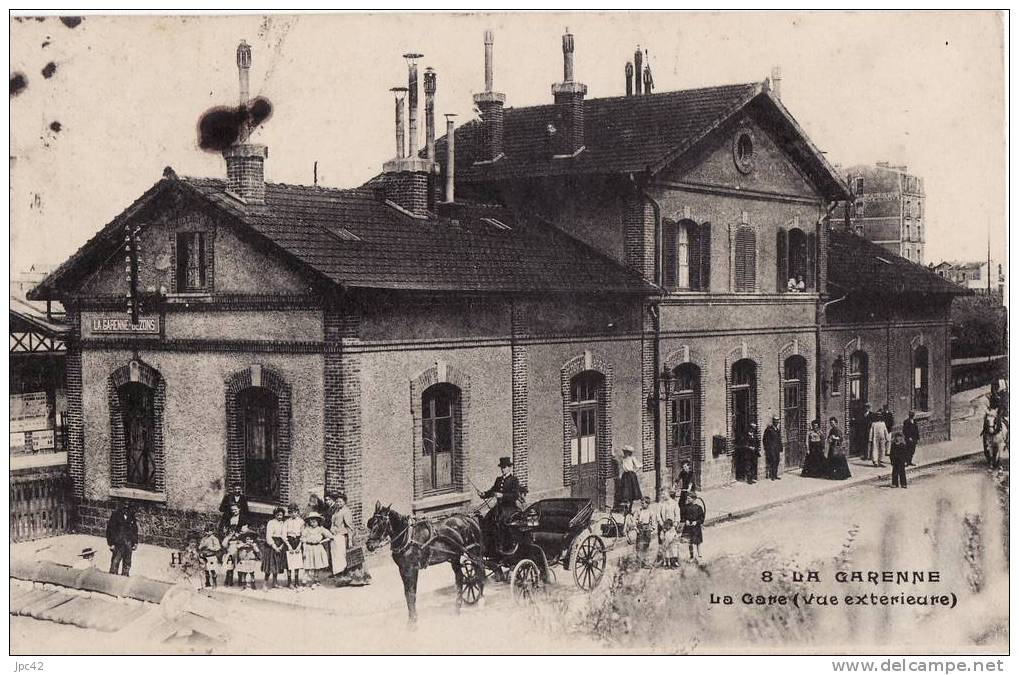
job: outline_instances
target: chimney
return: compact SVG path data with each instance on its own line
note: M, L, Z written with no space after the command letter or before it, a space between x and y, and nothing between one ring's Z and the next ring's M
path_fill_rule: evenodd
M433 68L427 67L424 76L425 105L426 147L426 153L427 159L431 162L435 162L435 135L434 112L434 99L437 87L436 75Z
M575 155L584 148L584 121L583 104L587 89L586 85L574 81L574 39L568 31L562 36L562 46L564 58L564 81L551 86L556 105L565 128L560 131L560 140L557 150L559 155Z
M418 75L416 60L424 55L413 53L407 53L403 55L408 65L408 93L407 97L408 113L408 144L406 156L416 158L418 150Z
M771 73L771 89L775 98L781 100L781 92L782 72L780 66L773 66Z
M493 91L493 52L494 36L492 30L486 30L484 34L485 60L485 92L474 94L473 100L482 117L482 150L479 162L493 162L503 156L503 135L505 94Z
M404 153L403 110L403 99L409 88L394 87L390 90L394 92L395 104L395 120L397 156L383 165L384 178L383 189L385 199L412 215L423 217L427 215L429 198L428 189L432 165L431 161L417 157L414 151L416 136L415 120L411 119L410 134L411 143ZM409 83L416 84L416 68L412 65ZM409 58L417 58L417 55L405 55ZM415 107L408 106L412 114Z
M250 46L243 39L237 47L236 55L239 83L239 101L240 111L244 118L239 129L237 141L223 152L227 170L227 191L249 204L263 204L265 199L264 162L267 156L267 146L247 143L250 131L247 115L249 103L249 73L252 61Z
M653 92L654 86L651 70L649 65L645 65L643 75L643 86L644 94L648 95Z
M405 125L404 116L404 101L407 90L407 87L394 87L389 90L394 93L395 110L396 158L401 158L405 157L405 133L404 129Z
M634 69L636 78L635 83L635 95L642 95L642 81L641 83L643 68L642 66L643 62L643 54L638 44L634 54Z
M446 164L445 187L445 201L452 204L455 200L455 142L454 123L455 113L446 113Z
M628 97L633 95L633 87L634 67L631 62L627 62L625 66L626 90L626 96Z

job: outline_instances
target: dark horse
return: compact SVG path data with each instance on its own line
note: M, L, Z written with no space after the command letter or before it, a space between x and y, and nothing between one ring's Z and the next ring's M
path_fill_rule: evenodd
M403 584L410 622L416 621L416 591L419 571L427 566L449 562L452 566L456 582L458 608L462 601L464 574L460 557L465 553L474 557L479 556L481 548L481 532L479 524L475 518L459 514L450 516L437 523L426 521L412 522L410 517L399 514L389 506L384 507L377 501L374 513L367 523L369 533L366 545L369 551L375 551L389 539L391 547L391 555L398 568ZM483 571L478 581L483 589L484 577Z

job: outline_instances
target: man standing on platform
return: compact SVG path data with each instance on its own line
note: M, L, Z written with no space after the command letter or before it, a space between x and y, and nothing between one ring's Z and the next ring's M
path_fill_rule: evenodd
M782 446L781 433L779 429L779 416L773 416L770 424L765 430L763 438L763 442L767 471L767 478L770 480L778 480L782 479L778 475L778 468L781 460Z
M907 448L907 466L914 466L913 458L916 448L920 439L920 434L918 425L915 419L915 411L911 410L907 419L903 422L902 429Z
M130 503L120 503L110 516L106 531L107 543L112 554L111 563L109 573L129 576L132 560L133 551L137 548L138 538L138 528L133 508Z

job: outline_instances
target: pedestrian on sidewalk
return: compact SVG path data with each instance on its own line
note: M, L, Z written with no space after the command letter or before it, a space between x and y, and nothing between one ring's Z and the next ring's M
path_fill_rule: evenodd
M904 436L901 432L895 432L892 439L889 456L892 467L892 487L900 487L905 489L907 485L905 468L907 463L909 452Z
M630 511L632 504L641 499L642 495L638 478L640 467L634 457L634 449L632 445L624 445L620 451L613 449L612 454L618 465L618 483L619 487L617 499L618 506L626 513Z
M870 441L871 435L871 428L877 416L873 411L870 403L865 403L864 407L863 424L864 429L863 434L863 442L865 449L864 453L866 461L874 462L873 447ZM855 437L855 427L851 424L849 429L853 429L854 437Z
M681 470L678 477L679 497L680 508L685 504L689 497L689 492L694 483L694 475L691 466L690 460L683 460L681 464Z
M766 463L767 478L770 480L778 480L782 479L778 475L778 468L781 460L782 444L781 433L779 429L779 417L774 414L769 425L764 431L763 441Z
M106 537L112 556L109 573L129 576L132 562L132 556L137 547L138 539L138 529L134 509L130 502L123 502L112 512L107 525Z
M832 480L844 480L850 478L851 474L846 456L846 452L843 435L839 427L837 417L831 416L829 422L829 430L827 435L828 453L828 478Z
M205 582L206 587L217 588L217 573L222 553L222 544L213 526L210 525L205 528L204 534L199 544L199 551L202 557L204 570Z
M257 544L257 533L247 528L241 535L239 544L237 548L237 559L236 566L239 584L242 590L246 589L255 590L255 577L260 565L260 550Z
M874 467L885 466L883 459L887 452L889 440L889 432L882 416L878 414L873 417L870 427L870 432L869 441L872 461Z
M305 524L301 537L303 548L303 564L310 586L315 587L320 585L319 578L320 571L329 568L329 560L325 545L333 539L333 535L321 525L322 515L312 510L306 515Z
M247 527L246 519L239 504L234 503L228 506L229 512L221 524L220 538L223 551L222 566L224 573L224 585L231 588L234 584L234 578L237 567L237 549L241 542L240 536Z
M695 486L691 486L690 497L682 511L683 531L681 539L689 544L690 559L697 562L701 562L700 546L703 541L703 526L705 518L705 511L698 498Z
M288 509L289 515L284 525L284 535L286 544L287 587L301 588L301 571L303 567L303 553L301 537L305 523L300 514L300 509L296 503L291 503Z
M658 517L659 549L664 568L671 568L678 567L679 561L679 552L678 531L681 521L681 515L678 503L675 498L675 491L663 489L659 507Z
M889 404L885 404L882 408L882 418L885 423L886 428L890 435L893 433L895 425L895 420L894 411L890 408Z
M903 423L902 430L908 450L907 466L914 466L914 456L920 437L919 427L915 419L915 411L910 410L908 417Z
M230 489L224 496L220 505L220 509L221 516L224 521L228 519L234 512L232 507L236 506L241 518L246 522L250 516L248 502L244 494L240 485L234 485Z
M179 578L181 582L195 590L200 590L203 586L205 566L205 562L199 549L199 536L195 533L188 533L185 546L182 552L178 569Z
M264 577L265 589L278 587L278 574L287 571L287 564L285 533L285 509L281 506L276 506L273 511L273 518L267 522L266 528L264 553L262 557L261 567Z
M827 478L828 474L828 468L824 450L825 443L822 434L819 419L813 419L807 438L808 447L801 474L804 477Z

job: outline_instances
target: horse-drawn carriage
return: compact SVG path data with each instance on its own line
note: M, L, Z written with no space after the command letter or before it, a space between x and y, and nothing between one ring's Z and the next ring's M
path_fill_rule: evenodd
M512 516L504 526L505 532L493 538L495 544L492 551L482 551L480 545L470 546L463 551L460 561L464 576L460 596L466 604L474 604L482 597L485 579L489 576L509 578L512 597L517 600L528 599L555 580L554 568L558 565L571 574L577 587L589 592L599 584L605 572L607 557L605 544L600 537L590 531L594 507L590 499L578 498L555 498L538 501Z
M501 531L482 537L481 520L477 515L454 514L439 521L415 520L378 503L368 523L369 535L366 544L369 551L378 550L388 540L392 556L400 571L411 620L416 619L416 593L418 573L424 568L447 562L451 564L456 579L458 604L475 604L482 598L486 581L490 576L500 580L509 579L512 597L519 600L531 598L555 580L555 567L559 566L571 573L578 588L589 592L600 583L607 565L606 547L601 537L590 531L594 507L589 498L555 498L538 501L511 516L501 527Z

